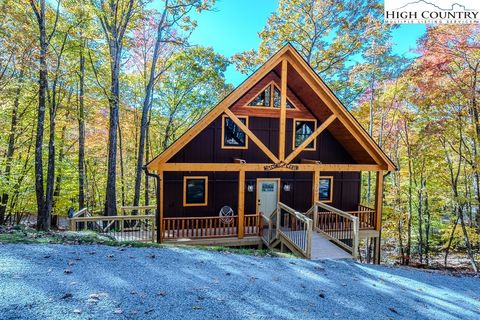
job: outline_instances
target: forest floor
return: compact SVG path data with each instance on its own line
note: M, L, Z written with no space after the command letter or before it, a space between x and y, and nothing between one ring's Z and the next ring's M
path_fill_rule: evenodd
M299 259L246 255L185 248L140 248L93 245L31 244L1 244L0 252L0 319L159 319L323 319L478 319L480 312L480 278L473 276L457 276L436 271L423 271L407 268L360 264L352 261L328 261L316 262Z

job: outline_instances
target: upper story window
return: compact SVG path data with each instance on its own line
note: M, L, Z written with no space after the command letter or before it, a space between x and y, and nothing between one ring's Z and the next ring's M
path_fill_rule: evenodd
M241 130L235 122L227 116L223 116L222 127L222 148L229 149L248 149L248 138L242 129ZM239 120L248 127L248 117L242 117L238 116Z
M185 176L184 179L183 206L206 206L208 202L208 176Z
M248 106L269 108L273 106L275 108L280 108L281 102L281 92L279 87L273 82L269 83L260 93L247 104ZM287 97L286 109L295 109L295 107L291 101Z
M326 202L332 202L333 198L333 176L321 176L319 182L319 201Z
M293 140L293 149L298 147L309 137L311 136L316 129L316 120L294 119L293 125L294 129ZM314 139L311 143L310 142L304 150L316 150L316 140Z

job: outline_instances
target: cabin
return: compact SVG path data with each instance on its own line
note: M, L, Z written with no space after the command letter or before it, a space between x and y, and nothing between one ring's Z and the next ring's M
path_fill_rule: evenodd
M171 243L237 246L263 245L290 251L307 258L338 257L357 256L359 240L368 239L374 244L374 260L379 262L382 212L383 181L385 173L396 169L391 161L327 86L293 47L288 43L281 49L199 121L146 166L147 174L158 176L157 242ZM361 203L361 172L372 171L376 179L373 206L369 207Z

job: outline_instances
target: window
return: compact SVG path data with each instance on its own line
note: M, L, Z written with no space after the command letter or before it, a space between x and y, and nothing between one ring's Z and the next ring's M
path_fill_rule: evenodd
M254 106L266 107L270 107L270 100L271 95L270 90L270 84L269 86L253 99L249 104L249 105Z
M235 122L227 116L223 116L222 131L222 148L227 149L248 149L248 138L243 130L241 130ZM240 121L248 127L248 117L238 117Z
M273 85L274 89L274 96L273 100L274 100L273 104L274 108L280 108L281 100L281 92L279 88L275 85ZM286 106L286 108L289 109L296 109L287 97Z
M297 148L309 137L311 136L316 129L316 120L310 120L294 119L294 126L293 145L293 149ZM315 139L303 150L316 150L316 139Z
M319 186L319 201L326 202L332 202L333 196L333 176L322 176L324 177L320 177Z
M206 206L208 201L208 176L185 176L184 179L183 206Z
M255 98L248 103L248 106L269 108L272 106L275 108L280 108L281 102L281 92L279 87L273 82L269 83ZM287 97L286 108L289 109L295 109L295 107L291 101ZM273 91L273 96L272 94Z

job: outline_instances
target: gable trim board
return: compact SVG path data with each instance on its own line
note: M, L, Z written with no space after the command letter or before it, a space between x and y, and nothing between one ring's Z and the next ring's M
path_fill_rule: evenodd
M281 90L282 98L280 110L280 118L282 119L286 110L287 72L287 65L290 65L303 79L325 104L335 117L330 123L336 120L340 122L375 162L380 169L389 171L396 170L396 166L357 121L333 93L330 89L313 70L294 48L290 44L286 44L256 71L234 90L192 127L188 130L159 155L150 161L147 165L148 170L153 171L161 170L160 165L163 167L169 159L175 155L181 148L189 142L218 117L225 113L231 117L233 113L228 109L258 82L261 80L278 65L281 64L282 75L281 80ZM279 158L272 154L268 155L272 151L267 152L261 148L269 157L274 163L283 162L285 156L279 149ZM250 139L254 142L252 138L253 134L248 135Z

